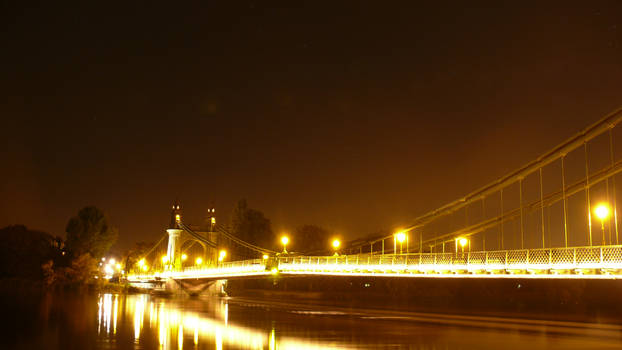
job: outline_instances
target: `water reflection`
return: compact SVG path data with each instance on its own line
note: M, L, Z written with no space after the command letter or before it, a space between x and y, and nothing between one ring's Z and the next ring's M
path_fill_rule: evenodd
M1 349L134 349L138 350L147 349L322 349L373 348L448 349L517 350L556 349L573 350L613 348L622 348L622 324L585 323L504 317L420 313L301 304L282 300L264 300L233 298L160 298L147 295L81 294L60 294L40 296L32 296L27 300L14 298L0 308L8 317L4 335L0 334Z
M141 295L123 296L108 294L101 294L98 301L98 334L115 335L117 331L117 321L121 313L126 312L122 320L126 319L133 323L133 334L135 343L139 348L143 343L150 344L155 336L160 349L206 348L215 349L233 348L250 349L324 349L328 347L332 349L348 349L348 346L317 342L310 344L294 337L278 337L274 327L268 330L243 326L229 321L229 305L226 300L206 302L194 301L201 304L205 309L200 312L194 311L197 307L194 303L187 310L174 299L163 299L153 298L148 295Z
M98 313L98 334L101 334L103 328L108 335L110 333L111 319L112 317L113 334L116 334L117 319L118 313L118 295L107 294L100 296L98 303L99 310Z

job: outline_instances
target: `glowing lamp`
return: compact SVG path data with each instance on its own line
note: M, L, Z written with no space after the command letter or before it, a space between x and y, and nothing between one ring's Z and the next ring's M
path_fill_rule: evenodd
M341 244L339 239L336 239L332 241L332 245L334 249L338 249L340 247L340 243Z
M609 215L609 208L606 204L602 203L598 205L597 205L595 209L594 210L596 216L601 220L602 220L606 219Z
M402 231L403 232L398 232L395 236L397 240L399 243L403 243L406 239L406 233Z

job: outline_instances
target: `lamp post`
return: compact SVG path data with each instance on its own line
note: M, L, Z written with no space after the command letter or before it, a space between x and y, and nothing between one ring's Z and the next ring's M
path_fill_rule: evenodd
M286 247L289 242L289 240L288 236L285 235L281 237L281 242L283 246L283 253L287 253Z
M334 254L335 256L339 255L338 252L340 245L341 244L339 239L334 239L332 242L332 246L335 252Z
M220 250L219 253L218 261L219 263L223 262L227 254L226 250Z
M605 235L604 220L609 216L610 212L608 205L604 203L600 203L602 204L597 205L594 210L596 216L601 220L602 236L602 245L606 245Z
M464 248L468 243L468 239L464 237L460 237L456 239L456 254L458 251L458 243L462 248L462 253L464 253Z
M395 234L395 238L400 244L400 254L403 254L403 242L407 239L406 234L404 231L402 231Z

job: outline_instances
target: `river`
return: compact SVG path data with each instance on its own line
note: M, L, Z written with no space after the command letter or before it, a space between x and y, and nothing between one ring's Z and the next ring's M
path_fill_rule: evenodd
M283 301L209 297L157 297L146 294L125 295L119 294L47 294L24 307L26 296L12 303L5 300L2 314L3 322L2 349L323 349L427 349L431 350L452 349L622 349L622 326L610 324L531 320L508 318L438 314L343 308L332 306L302 305Z

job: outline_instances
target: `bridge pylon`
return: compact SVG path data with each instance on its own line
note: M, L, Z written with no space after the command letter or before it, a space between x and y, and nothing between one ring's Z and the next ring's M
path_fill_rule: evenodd
M167 258L167 262L166 266L170 269L174 269L181 268L181 258L179 241L182 230L180 226L181 220L181 211L178 199L172 206L171 219L169 227L167 230L168 236Z

